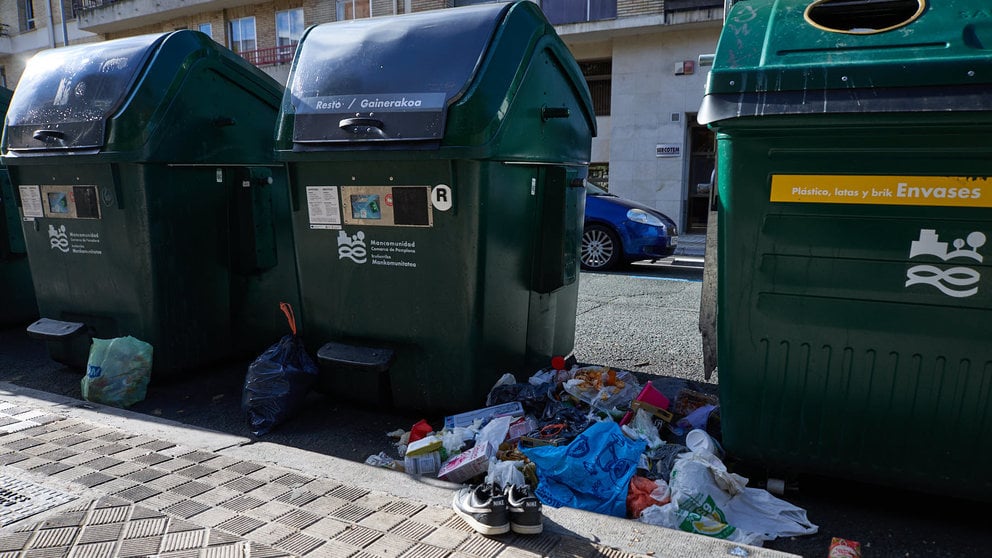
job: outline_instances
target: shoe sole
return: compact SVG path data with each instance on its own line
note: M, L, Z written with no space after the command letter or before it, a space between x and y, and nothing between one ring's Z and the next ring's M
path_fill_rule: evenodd
M523 525L515 524L511 522L510 527L513 532L519 534L539 534L543 532L543 524L539 525Z
M457 506L453 506L453 511L467 523L471 527L477 532L484 535L497 535L509 533L511 527L509 523L503 525L493 526L484 524L478 521L468 514L460 510Z

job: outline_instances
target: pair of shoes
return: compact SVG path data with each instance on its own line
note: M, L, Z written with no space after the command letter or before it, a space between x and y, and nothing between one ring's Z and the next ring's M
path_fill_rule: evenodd
M481 484L470 487L465 487L455 494L452 505L455 512L475 530L483 535L495 535L504 534L510 531L521 534L539 534L543 530L540 501L531 494L528 487L512 485L503 490L497 484Z

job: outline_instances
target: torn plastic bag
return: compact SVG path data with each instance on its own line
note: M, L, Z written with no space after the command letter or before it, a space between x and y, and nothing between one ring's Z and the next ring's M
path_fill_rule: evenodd
M128 407L143 400L146 395L151 373L153 348L150 344L130 336L110 339L94 338L89 353L86 375L81 379L81 392L85 400L118 407Z
M646 445L643 441L632 441L624 435L617 424L611 421L604 421L592 425L566 446L543 446L520 449L537 467L538 484L535 494L544 504L554 507L570 507L620 517L626 517L626 499L631 477L635 474L640 454L644 452Z
M252 362L246 375L242 397L242 409L246 414L249 428L255 436L263 436L292 416L298 409L317 379L318 367L307 352L301 339L296 335L297 329L292 307L286 303L280 303L280 307L287 318L292 333L284 336Z
M712 454L689 452L677 458L671 474L671 502L662 506L649 506L642 513L639 521L746 544L760 546L765 541L781 537L808 535L817 533L818 527L809 521L805 510L775 497L765 490L747 487L747 479L728 471L723 463Z

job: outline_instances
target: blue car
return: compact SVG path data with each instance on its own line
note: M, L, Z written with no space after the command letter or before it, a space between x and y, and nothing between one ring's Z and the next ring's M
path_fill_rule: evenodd
M676 224L668 216L653 208L609 193L593 184L586 182L587 193L581 251L581 269L593 271L605 271L636 261L655 261L672 255L677 247L678 235Z

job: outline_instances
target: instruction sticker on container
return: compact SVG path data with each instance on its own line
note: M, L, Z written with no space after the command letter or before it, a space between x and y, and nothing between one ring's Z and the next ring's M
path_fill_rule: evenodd
M992 207L992 183L988 177L944 176L881 176L859 175L772 175L770 202L898 205L968 207Z
M40 189L39 185L19 185L19 191L22 205L23 217L25 221L31 221L35 219L44 217L43 207Z
M340 229L342 223L338 186L307 186L306 193L308 216L311 229Z

